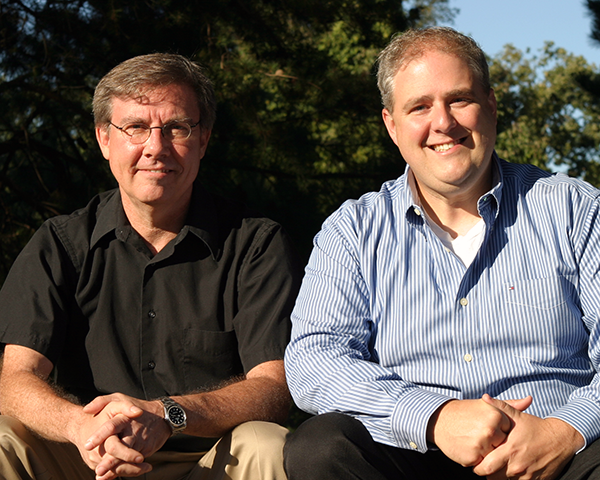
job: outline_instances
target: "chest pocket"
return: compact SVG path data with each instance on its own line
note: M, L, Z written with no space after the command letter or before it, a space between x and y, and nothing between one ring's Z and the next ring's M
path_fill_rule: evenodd
M503 332L507 338L518 338L529 353L536 352L535 356L552 357L560 354L562 347L580 342L585 335L577 300L575 286L570 278L565 276L555 276L553 277L521 280L507 283L503 286L504 290L502 296L508 318L514 319L510 324L510 331Z
M188 391L203 389L212 389L224 381L243 373L241 362L239 357L237 339L235 331L210 331L193 328L182 329L182 334L184 382Z

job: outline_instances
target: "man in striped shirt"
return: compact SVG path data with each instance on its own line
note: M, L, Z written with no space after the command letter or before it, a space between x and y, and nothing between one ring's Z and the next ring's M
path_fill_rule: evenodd
M306 422L288 439L285 452L288 479L490 479L600 479L600 385L599 368L600 258L599 191L582 181L504 161L495 154L496 102L483 52L472 39L445 27L411 31L395 38L379 57L378 82L383 102L383 121L408 166L404 175L355 201L348 201L326 221L314 240L314 248L292 317L292 340L286 351L286 372L292 395L301 409L317 415Z

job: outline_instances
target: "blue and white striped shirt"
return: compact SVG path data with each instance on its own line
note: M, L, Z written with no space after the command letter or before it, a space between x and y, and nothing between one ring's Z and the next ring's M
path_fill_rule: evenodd
M344 412L361 420L377 442L426 452L426 427L431 414L449 398L475 399L486 393L501 399L516 399L531 394L534 400L527 412L538 416L560 418L575 427L589 443L600 436L600 341L600 244L599 191L584 182L559 174L549 174L531 166L508 163L495 157L499 170L499 183L478 201L479 212L487 227L480 250L469 268L445 248L425 222L409 188L406 174L355 201L348 201L327 219L314 241L314 247L292 317L293 329L285 359L288 382L297 406L310 413Z

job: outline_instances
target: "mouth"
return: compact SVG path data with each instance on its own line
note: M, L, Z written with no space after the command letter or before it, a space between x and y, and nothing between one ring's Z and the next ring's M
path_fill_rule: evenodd
M431 145L427 146L436 152L441 153L448 151L454 147L463 144L466 138L465 136L464 138L454 141L441 144Z
M139 169L136 171L151 174L167 174L172 172L173 170L165 168L161 169Z

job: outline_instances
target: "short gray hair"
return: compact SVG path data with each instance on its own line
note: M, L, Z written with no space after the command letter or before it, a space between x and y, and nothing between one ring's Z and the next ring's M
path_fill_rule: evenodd
M448 27L430 27L423 29L412 29L397 35L392 40L380 54L378 58L378 65L377 78L383 106L391 112L393 111L394 78L402 66L432 50L438 51L459 57L465 61L486 92L490 91L489 69L485 54L476 42L471 38Z
M96 126L108 125L112 117L112 102L113 98L128 99L135 99L149 89L171 85L180 85L189 86L195 93L200 114L200 127L204 130L211 131L216 117L216 101L212 83L204 74L202 68L197 64L180 55L174 54L156 53L134 57L119 64L101 79L95 90L93 101L93 107L94 121Z

